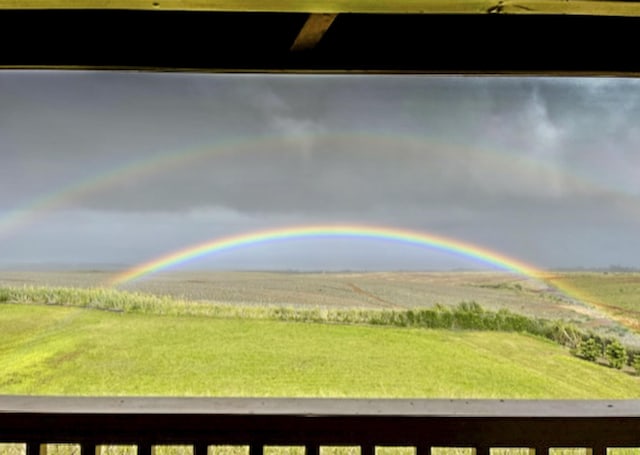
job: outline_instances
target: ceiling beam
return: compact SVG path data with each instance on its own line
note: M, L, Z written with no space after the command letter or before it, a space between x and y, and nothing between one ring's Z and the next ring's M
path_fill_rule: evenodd
M640 18L569 15L546 16L522 14L504 14L500 7L492 14L462 15L407 15L341 14L311 52L290 52L292 43L309 17L309 13L237 13L165 11L103 10L0 10L0 41L7 44L0 53L0 68L101 69L216 72L377 73L569 75L611 75L640 77L640 59L635 59ZM470 39L442 39L462 29ZM35 30L42 39L26 39L25 31ZM79 46L79 37L91 46ZM505 45L516 42L516 47Z
M333 22L337 15L335 14L310 14L295 40L290 49L293 52L308 50L313 49L320 41Z

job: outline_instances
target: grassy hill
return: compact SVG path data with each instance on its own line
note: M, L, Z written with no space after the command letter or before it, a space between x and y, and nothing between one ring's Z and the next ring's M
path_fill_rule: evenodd
M512 398L637 398L640 387L640 378L573 357L565 349L551 342L528 335L494 332L459 331L294 322L188 315L171 315L119 313L83 308L2 303L0 311L0 393L9 394L270 396Z

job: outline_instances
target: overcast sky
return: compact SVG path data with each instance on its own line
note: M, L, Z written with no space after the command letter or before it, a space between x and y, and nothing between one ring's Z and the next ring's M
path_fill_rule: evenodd
M0 71L0 265L38 264L132 264L217 237L265 228L316 223L363 223L412 229L472 243L541 267L575 267L640 266L640 80L390 76L205 75L121 73ZM198 260L190 266L241 269L438 269L481 267L469 259L388 242L368 240L298 240L247 248Z

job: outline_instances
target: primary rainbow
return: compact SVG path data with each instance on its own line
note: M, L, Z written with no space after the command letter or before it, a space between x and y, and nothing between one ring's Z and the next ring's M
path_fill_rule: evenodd
M268 242L307 238L353 238L387 240L439 250L465 257L502 269L537 279L543 275L542 271L532 266L501 254L475 245L433 234L405 229L357 224L320 224L289 227L255 231L242 234L218 238L173 252L127 270L113 278L109 284L113 286L118 286L157 272L206 255L242 247Z

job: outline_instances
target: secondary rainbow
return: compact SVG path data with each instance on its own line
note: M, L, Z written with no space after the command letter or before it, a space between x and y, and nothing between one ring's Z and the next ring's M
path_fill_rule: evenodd
M151 157L130 161L56 188L4 213L0 212L0 241L55 210L71 206L73 201L81 199L90 194L114 187L121 183L169 172L197 160L209 158L228 153L238 154L251 150L257 146L263 148L275 145L292 138L285 135L272 135L267 134L251 137L235 137L225 138L213 144L192 144L183 149L167 152L159 152ZM587 176L579 175L570 169L561 168L555 169L548 163L517 155L504 150L479 148L468 144L457 143L450 138L443 138L415 135L403 135L386 132L365 131L340 132L320 135L314 140L323 141L336 141L350 147L365 146L370 143L378 146L386 140L390 148L403 144L419 147L432 147L452 153L468 150L474 150L478 153L482 153L485 160L495 160L494 166L514 175L519 172L556 172L576 183L602 189L614 190L636 200L637 195L594 181Z
M506 256L491 250L461 241L423 232L397 228L355 224L320 224L289 227L254 231L242 234L218 238L173 252L129 269L113 278L109 284L113 286L118 286L207 255L229 250L263 243L296 239L346 238L386 240L438 250L469 258L488 265L536 279L543 275L542 271L533 266Z

